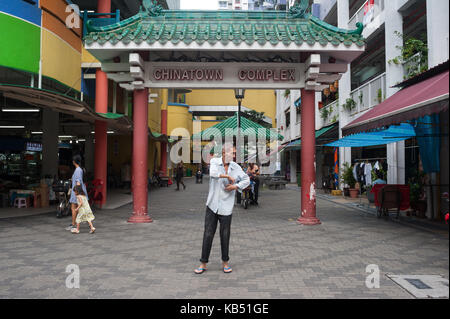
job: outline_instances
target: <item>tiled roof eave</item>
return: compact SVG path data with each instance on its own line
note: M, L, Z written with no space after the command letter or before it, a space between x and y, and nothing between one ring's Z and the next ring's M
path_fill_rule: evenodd
M200 45L204 43L214 44L219 43L226 44L231 43L238 44L245 43L249 45L256 43L263 45L267 43L274 45L282 43L286 46L295 43L298 47L305 43L312 45L319 42L323 47L330 43L335 46L342 44L348 47L355 43L358 47L365 47L365 39L359 34L362 30L347 31L330 26L316 18L310 17L306 19L280 19L242 20L226 19L204 20L174 19L167 19L163 17L145 17L142 13L138 15L115 25L97 28L99 31L88 33L85 38L85 44L90 45L97 43L101 45L108 43L115 45L119 43L127 44L131 43L140 44L145 42L151 45L155 43L165 44L170 43L174 44L183 43L187 45L194 42Z

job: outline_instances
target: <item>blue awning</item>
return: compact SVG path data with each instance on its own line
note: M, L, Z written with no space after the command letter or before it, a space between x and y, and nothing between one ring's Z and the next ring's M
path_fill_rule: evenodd
M370 146L383 145L397 142L409 139L416 136L416 134L413 126L407 123L403 123L399 125L394 125L385 130L363 133L352 135L347 136L339 140L332 143L327 144L324 146L339 147L359 147Z

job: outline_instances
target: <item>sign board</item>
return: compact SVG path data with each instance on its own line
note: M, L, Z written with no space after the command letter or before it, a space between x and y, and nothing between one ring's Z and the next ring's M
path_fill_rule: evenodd
M225 63L171 62L145 62L144 82L144 86L154 88L183 88L192 89L199 88L206 89L227 88L232 89L236 88L255 89L302 89L305 85L305 65L298 63L235 63L231 62Z
M40 143L27 142L26 145L26 151L42 152L42 144Z

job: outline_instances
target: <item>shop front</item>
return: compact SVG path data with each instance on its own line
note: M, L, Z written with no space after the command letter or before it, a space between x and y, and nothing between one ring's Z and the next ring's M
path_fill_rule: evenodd
M447 206L442 194L449 191L448 159L448 138L449 74L449 62L447 61L397 85L401 90L383 102L343 128L344 139L338 141L336 146L350 147L361 146L363 141L370 145L372 139L378 139L377 145L390 145L397 141L405 141L405 154L396 154L386 160L395 163L404 161L405 181L409 186L410 190L411 208L415 211L417 207L421 207L420 215L424 218L426 210L426 216L431 219L443 220L442 214ZM390 130L399 131L397 136L385 136L380 139L380 135ZM410 126L410 133L400 132L402 127ZM393 174L389 170L386 174Z
M94 149L95 145L94 140L93 125L96 120L105 122L111 135L130 135L131 129L131 122L126 118L120 115L98 114L92 111L88 105L73 97L55 91L20 85L6 84L0 84L0 94L2 101L0 112L0 179L1 209L6 211L19 208L47 208L48 212L55 210L51 205L55 203L56 198L51 185L58 180L67 180L71 178L73 171L72 157L78 153L84 159L82 166L87 169L86 180L93 181L93 170L88 167L93 167ZM24 200L15 200L23 196ZM11 215L6 212L7 217Z

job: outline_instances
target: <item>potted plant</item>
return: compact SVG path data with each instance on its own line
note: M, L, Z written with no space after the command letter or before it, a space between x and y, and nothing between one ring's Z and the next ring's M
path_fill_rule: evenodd
M424 218L427 208L427 202L423 198L423 182L425 174L419 170L415 176L409 179L410 193L410 207L414 213L418 213L418 217Z
M381 104L383 101L383 93L381 88L379 88L377 92L377 98L378 104Z
M353 175L353 171L351 166L347 161L344 165L343 173L340 179L344 181L344 196L351 196L350 191L352 189L354 189L356 181ZM357 195L357 191L356 189L356 193Z
M328 107L324 107L320 110L321 116L321 118L325 121L327 120L332 111L332 109L331 111Z
M356 102L352 99L354 98L347 98L345 104L343 104L344 109L348 111L349 112L350 112L356 108Z

